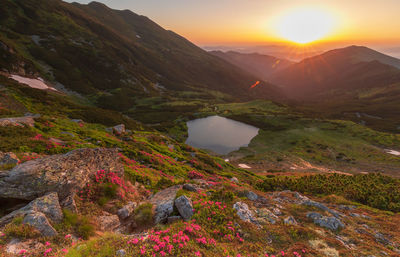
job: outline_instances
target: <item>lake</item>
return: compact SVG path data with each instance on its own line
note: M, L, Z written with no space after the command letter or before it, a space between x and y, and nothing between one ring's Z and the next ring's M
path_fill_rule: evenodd
M186 140L186 144L198 148L210 150L216 153L225 155L242 147L246 147L250 142L258 133L259 129L250 125L223 117L217 116L210 116L208 117L194 120L187 122L188 132L188 139Z

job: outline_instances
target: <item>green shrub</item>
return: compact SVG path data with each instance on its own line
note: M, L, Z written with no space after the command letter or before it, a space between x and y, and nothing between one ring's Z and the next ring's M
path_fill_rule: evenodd
M5 226L4 231L4 232L7 236L22 239L35 238L40 236L40 234L36 229L31 226L27 224L22 224L24 218L20 217L16 217L12 222Z
M147 225L151 225L153 222L153 205L150 203L146 203L142 204L135 209L135 212L134 217L136 222L139 226L142 225L146 226Z
M63 210L64 217L63 224L64 228L71 229L84 239L88 239L89 237L93 235L95 230L88 217L82 216L81 216L66 209Z

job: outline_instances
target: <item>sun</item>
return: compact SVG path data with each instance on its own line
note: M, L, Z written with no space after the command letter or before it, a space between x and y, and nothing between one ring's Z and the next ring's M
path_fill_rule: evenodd
M278 33L281 37L285 39L296 43L303 44L309 43L323 38L329 34L333 30L334 22L333 16L330 13L323 10L308 8L298 9L292 11L281 17L281 18L278 22L277 29Z

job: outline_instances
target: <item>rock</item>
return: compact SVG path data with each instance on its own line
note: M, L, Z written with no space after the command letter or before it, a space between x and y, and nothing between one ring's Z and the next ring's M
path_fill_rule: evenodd
M266 224L265 220L266 221L272 224L275 224L278 219L279 221L279 218L268 209L266 208L256 209L257 217L260 217L258 218L265 221L260 221L262 222L260 223Z
M113 215L109 213L105 212L103 212L103 215L98 217L99 224L102 231L114 231L120 226L120 222L118 217L117 215Z
M273 208L272 211L275 215L279 216L283 214L282 213L280 209L278 208Z
M357 206L351 205L339 205L338 208L342 210L346 210L349 211L354 209L358 207Z
M355 213L350 213L351 218L352 217L356 217L357 218L361 217L359 214Z
M150 200L150 201L156 208L155 207L154 221L156 224L167 221L168 216L173 212L174 201L176 196L177 191L181 189L181 186L174 186L163 190L155 194Z
M0 166L7 165L16 165L19 161L18 157L13 153L12 152L8 152L6 153L0 152Z
M125 133L126 129L125 131L125 126L124 124L121 124L117 125L112 128L114 133L117 135L121 135L121 134Z
M180 220L182 220L182 217L180 216L171 216L167 218L167 223L170 224L174 223Z
M24 114L25 117L40 118L41 116L41 114L37 114L28 112Z
M251 191L247 191L246 190L245 195L248 199L252 201L256 201L258 199L258 195Z
M345 226L341 221L341 220L335 217L327 217L320 214L318 213L312 212L307 214L307 217L312 219L314 222L316 224L322 227L327 228L334 231L339 229L343 229Z
M60 202L61 207L68 210L74 213L77 213L78 211L75 201L75 193L71 193Z
M230 180L230 181L238 184L239 182L239 181L236 177L232 177Z
M23 220L23 224L28 224L37 229L43 236L48 237L52 237L58 235L57 231L53 228L44 214L40 212L31 211L25 216Z
M250 210L249 209L247 204L242 202L236 202L233 206L233 210L234 208L237 212L237 215L244 221L248 222L257 223L254 218L252 211Z
M315 201L309 200L305 200L307 201L302 202L302 204L308 206L312 206L318 208L331 214L337 218L339 218L344 215L336 211L332 210L323 204Z
M135 202L130 202L122 208L117 211L117 214L120 219L120 220L124 220L128 218L133 212L137 205Z
M49 142L50 142L54 144L62 146L66 144L65 142L59 139L55 138L49 138Z
M5 225L11 222L15 218L20 216L24 217L30 213L34 212L35 213L39 213L45 215L46 219L49 218L52 222L56 223L60 223L63 219L63 215L62 210L60 206L58 197L57 193L53 192L42 197L36 199L24 207L15 211L14 211L0 219L0 227Z
M5 252L11 255L12 256L21 256L21 254L19 254L21 250L26 250L29 252L31 252L41 248L44 246L42 243L37 242L37 240L33 240L33 239L28 240L20 241L20 239L13 238L5 247Z
M73 192L80 190L89 180L91 175L95 174L99 170L107 170L116 172L122 176L123 166L119 160L120 158L117 149L107 149L103 148L91 149L86 148L75 150L63 155L54 155L32 160L16 166L12 170L4 172L0 178L0 198L10 198L17 199L32 200L49 192L57 192L61 201L67 197Z
M116 254L117 257L122 257L126 256L126 251L123 249L121 249L117 251Z
M192 184L184 184L183 187L183 189L191 192L196 192L198 191L196 186Z
M4 118L0 119L0 127L11 126L26 126L33 127L35 122L33 117L32 117L26 116L28 117L22 117L8 118Z
M183 195L175 199L175 205L178 211L183 218L185 220L189 220L193 215L193 208L192 201L184 195Z
M390 240L387 239L383 234L378 232L378 234L377 232L374 236L376 240L376 241L384 245L388 245L391 244Z
M68 135L72 137L76 137L75 136L73 133L65 131L63 131L59 134L66 135Z
M79 119L72 119L69 121L76 123L84 123L83 120Z
M284 219L284 224L287 225L296 225L298 224L294 217L292 216L290 216Z

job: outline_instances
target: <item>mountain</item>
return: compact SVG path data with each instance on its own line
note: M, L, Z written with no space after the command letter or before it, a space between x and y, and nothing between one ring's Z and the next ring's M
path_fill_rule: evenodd
M0 9L0 53L4 58L0 61L1 69L6 72L32 76L41 76L57 85L90 97L97 105L118 110L127 110L132 108L136 100L148 97L172 94L177 91L195 91L208 92L214 90L242 99L266 97L273 98L279 95L279 89L265 82L253 90L249 90L249 86L259 79L245 72L223 60L210 54L173 32L164 29L146 17L138 15L128 10L113 10L101 3L93 2L87 5L66 3L60 0L3 0Z
M271 77L271 81L283 87L288 95L296 99L314 99L329 95L334 91L347 90L345 91L354 90L365 89L390 85L400 81L400 60L380 53L366 47L358 46L351 46L345 48L332 50L317 56L307 58L300 62L296 63L277 73Z
M284 59L280 59L272 56L255 53L242 53L231 51L226 52L218 51L211 51L210 53L223 59L262 79L268 81L270 75L283 69L294 63Z

